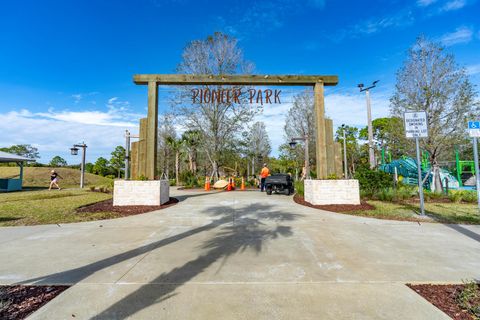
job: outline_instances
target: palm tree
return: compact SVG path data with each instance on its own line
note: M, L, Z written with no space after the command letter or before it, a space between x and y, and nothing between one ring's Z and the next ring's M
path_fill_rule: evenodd
M201 136L201 132L197 130L188 130L188 131L183 132L181 140L185 143L184 144L187 149L188 153L189 169L192 173L196 174L197 168L197 162L196 162L198 146L200 145Z
M178 187L179 183L179 172L180 160L180 156L182 149L183 144L183 140L174 138L174 137L169 136L166 140L167 143L175 154L175 174L176 184Z

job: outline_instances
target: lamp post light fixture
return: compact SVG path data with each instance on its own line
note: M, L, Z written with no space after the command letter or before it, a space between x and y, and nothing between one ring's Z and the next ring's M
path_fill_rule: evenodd
M300 137L294 138L293 137L289 143L289 144L291 148L295 147L297 143L297 141L304 141L305 146L304 150L305 148L305 179L310 179L310 174L309 155L309 136L307 133L303 138Z
M84 178L85 168L86 150L87 146L84 142L81 144L74 144L72 148L70 148L71 152L71 155L78 155L78 152L79 148L82 148L82 156L81 169L80 184L80 188L84 188Z
M373 143L373 134L372 121L371 110L370 93L370 89L375 88L377 83L379 82L379 80L375 80L370 86L366 87L365 87L363 83L357 85L361 92L365 91L366 95L367 109L368 125L369 155L369 159L370 167L372 170L375 166L375 159Z

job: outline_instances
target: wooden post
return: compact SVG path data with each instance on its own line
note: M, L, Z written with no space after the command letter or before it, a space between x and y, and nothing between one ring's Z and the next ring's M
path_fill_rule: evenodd
M139 178L138 170L139 162L138 153L139 147L138 149L139 143L138 141L131 143L131 156L130 154L131 159L130 164L131 165L130 172L130 176L131 180L135 180Z
M335 174L335 152L334 148L333 131L333 120L331 119L325 119L325 128L326 146L327 168L327 176L329 176Z
M343 169L342 164L343 166L342 157L342 153L341 149L342 147L340 143L339 142L335 142L334 145L334 149L335 169L335 176L336 174L337 178L341 178L343 175Z
M148 82L148 108L147 125L146 148L146 177L150 180L154 180L157 172L156 167L157 169L157 147L158 105L158 86L156 82L152 81L153 82Z
M324 94L324 85L322 81L315 83L314 90L314 103L316 123L317 127L316 134L316 163L317 179L326 179L327 175L327 165L326 150L325 127L325 117Z
M147 155L147 130L148 132L147 118L144 118L140 119L139 137L138 146L138 169L137 174L140 178L140 176L147 177L146 169Z

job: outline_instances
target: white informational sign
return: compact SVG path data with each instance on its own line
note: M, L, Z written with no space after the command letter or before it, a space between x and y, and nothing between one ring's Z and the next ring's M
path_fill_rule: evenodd
M427 117L426 112L404 112L405 133L407 138L423 138L428 137Z
M469 121L468 124L469 136L472 137L480 137L480 121Z

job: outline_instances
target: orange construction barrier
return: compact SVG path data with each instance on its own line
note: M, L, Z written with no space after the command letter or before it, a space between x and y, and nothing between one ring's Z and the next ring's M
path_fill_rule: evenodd
M242 191L246 190L245 189L245 181L244 177L242 177L241 188Z

